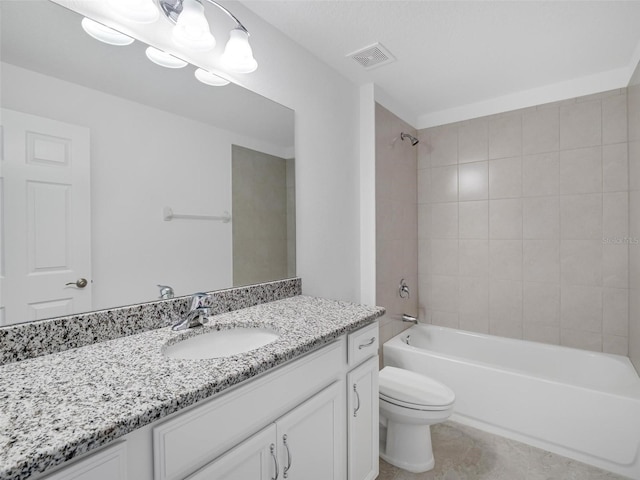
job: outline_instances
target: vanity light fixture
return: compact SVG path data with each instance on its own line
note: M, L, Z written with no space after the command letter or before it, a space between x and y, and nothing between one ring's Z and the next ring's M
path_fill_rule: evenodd
M159 17L159 12L153 1L154 0L108 0L108 4L112 11L122 18L131 22L144 24L155 22Z
M221 59L221 64L226 70L236 73L250 73L256 70L258 66L249 43L249 32L239 20L226 8L213 0L158 0L161 10L169 20L176 24L173 35L174 40L180 46L204 50L212 48L215 44L215 39L210 33L208 23L204 15L204 5L202 1L215 6L221 10L235 22L236 26L231 30L229 39ZM212 41L214 42L209 48L205 46Z
M115 17L133 23L154 23L160 16L159 11L175 25L172 32L172 38L177 47L174 52L180 54L181 49L196 51L208 51L213 49L216 43L205 14L205 3L216 6L235 22L235 26L230 32L229 39L219 60L221 71L246 74L255 71L258 66L249 43L249 33L242 23L225 7L213 0L106 0ZM93 38L112 45L129 45L134 39L116 30L85 17L82 21L82 28ZM146 50L146 56L153 62L166 68L181 68L187 65L187 62L165 51L149 46ZM228 85L229 81L217 74L198 68L195 73L196 78L203 83L214 86Z
M210 86L224 86L230 83L229 81L219 76L200 68L197 68L194 74L197 80L201 81L200 82Z
M122 46L129 45L134 42L134 39L113 29L86 17L82 19L81 24L85 32L93 38L109 45Z
M160 66L167 68L171 68L175 69L184 67L189 63L159 49L149 46L145 52L148 59Z

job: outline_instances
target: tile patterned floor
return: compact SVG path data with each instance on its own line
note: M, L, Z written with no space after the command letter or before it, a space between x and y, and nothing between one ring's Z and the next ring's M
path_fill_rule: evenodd
M628 480L628 479L534 447L453 422L446 422L432 427L432 439L436 464L433 470L420 474L409 473L380 460L380 473L377 480Z

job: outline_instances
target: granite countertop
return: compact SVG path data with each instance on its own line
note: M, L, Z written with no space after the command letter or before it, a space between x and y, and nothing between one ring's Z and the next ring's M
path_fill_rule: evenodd
M213 395L325 344L376 319L384 313L384 309L306 296L297 296L214 316L205 327L178 333L163 328L62 352L25 360L0 367L0 480L24 479L90 450L106 444L134 430ZM181 338L235 326L268 327L281 333L278 340L253 351L221 359L187 360L169 359L162 354L163 347Z

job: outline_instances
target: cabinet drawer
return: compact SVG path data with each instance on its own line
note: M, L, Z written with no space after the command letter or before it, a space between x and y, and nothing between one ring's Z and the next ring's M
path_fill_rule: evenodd
M379 326L377 321L370 325L350 334L348 337L348 363L350 367L357 365L362 361L374 355L378 355L379 337Z
M154 480L175 480L182 479L262 428L336 379L337 374L343 367L345 343L343 339L291 363L259 377L242 387L220 395L201 406L179 415L154 428L153 436L154 450Z

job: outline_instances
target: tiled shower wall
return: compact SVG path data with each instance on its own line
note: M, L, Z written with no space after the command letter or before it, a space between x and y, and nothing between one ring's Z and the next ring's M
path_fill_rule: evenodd
M408 140L400 141L401 131L416 136L417 131L381 106L376 104L375 116L376 146L376 304L386 308L387 313L380 321L380 344L412 325L401 321L401 314L417 315L418 282L417 273L418 258L417 247L417 188L416 177L417 147L412 146ZM410 299L401 299L398 293L398 286L402 277L410 287Z
M630 264L630 297L629 356L636 369L640 373L640 118L640 66L638 66L628 88L628 119L629 141L630 189L630 240L629 244Z
M627 89L622 89L419 131L418 185L420 316L423 321L455 328L626 355L628 348L628 248L625 240L628 232Z

